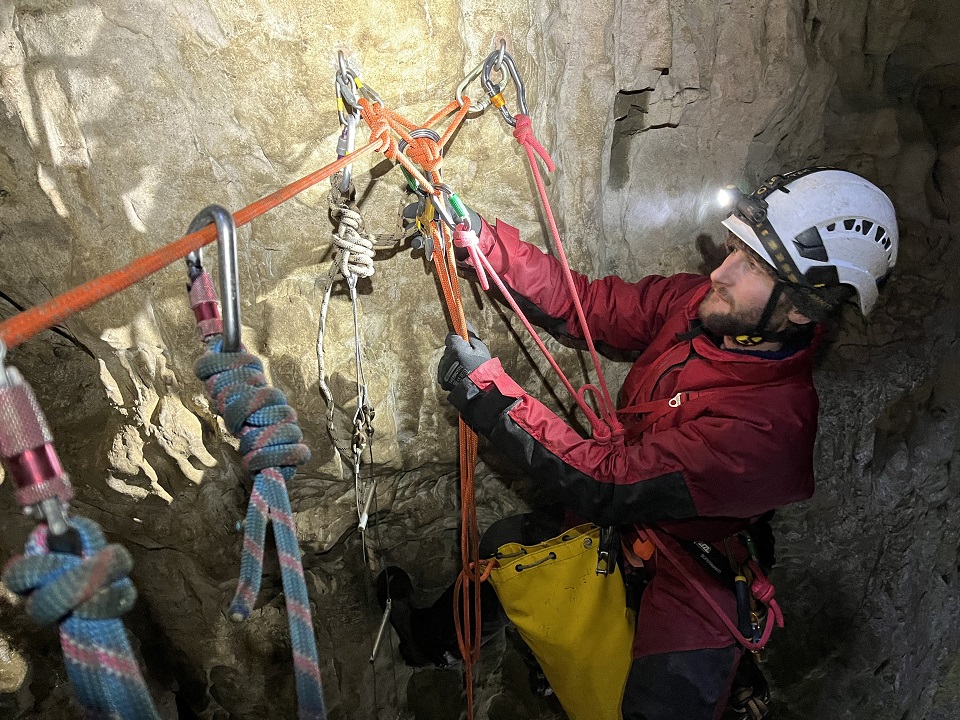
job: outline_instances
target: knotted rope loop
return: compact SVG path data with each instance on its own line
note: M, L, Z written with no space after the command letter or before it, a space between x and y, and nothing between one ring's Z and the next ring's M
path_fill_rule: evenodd
M550 173L555 170L555 164L547 151L533 134L530 116L520 114L515 116L516 122L513 132L515 138L527 151L530 156L531 150L541 157Z
M67 671L78 698L90 717L129 720L160 720L132 652L120 617L131 609L136 599L136 591L127 576L132 567L132 559L124 547L115 544L107 545L101 530L95 522L81 517L70 517L67 522L80 536L81 556L50 551L48 547L48 528L40 524L29 537L24 555L13 559L3 571L3 581L11 591L27 598L26 610L35 620L44 624L59 623L61 640Z
M767 576L761 571L757 562L751 561L749 565L754 578L751 587L752 594L762 603L768 606L778 627L784 628L784 619L782 611L777 602L774 598L775 590L774 586Z
M454 245L467 250L473 266L476 272L480 286L485 291L489 291L489 283L483 263L480 258L479 241L477 234L467 223L462 223L454 230L453 237L453 241Z
M397 160L399 155L398 144L392 135L389 110L379 103L371 103L364 98L360 98L360 104L363 117L369 128L371 142L379 141L380 145L377 150L390 160Z
M282 392L268 386L260 359L242 349L235 353L222 353L220 339L214 338L196 364L195 370L230 432L238 437L245 466L255 479L247 512L239 584L230 606L230 618L239 622L250 616L261 586L267 525L271 521L279 557L292 644L300 720L326 720L326 714L309 601L294 520L286 485L293 477L296 467L308 461L311 453L303 443L295 411L288 404Z
M224 353L209 350L197 360L195 370L224 420L228 430L239 438L245 465L251 473L272 466L299 466L310 459L310 449L299 441L304 437L299 427L295 410L289 406L283 393L267 385L260 360L248 352Z
M342 276L347 279L351 279L371 277L374 273L374 237L363 232L363 221L360 213L346 206L339 207L339 228L331 235L336 251L334 263Z
M133 564L130 554L123 546L115 544L107 545L99 526L87 519L77 517L67 521L80 532L83 548L83 557L47 550L47 526L41 524L31 533L24 555L11 560L3 572L3 581L11 591L26 598L26 612L38 623L44 625L56 623L70 615L87 620L117 619L131 609L136 599L136 590L127 577Z
M405 150L406 155L413 161L421 166L431 174L439 170L443 162L442 149L439 142L429 137L421 136L413 136L412 140L407 146Z

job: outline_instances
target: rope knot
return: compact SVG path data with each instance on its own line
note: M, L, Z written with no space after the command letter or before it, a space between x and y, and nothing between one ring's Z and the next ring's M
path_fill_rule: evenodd
M533 136L530 116L519 114L515 116L516 124L513 131L513 135L519 144L526 144Z
M442 152L442 148L438 142L428 137L416 137L409 140L405 153L408 157L426 170L431 173L437 171L442 164L443 159Z
M524 147L530 160L532 167L533 163L532 153L535 152L542 158L549 172L555 171L555 165L552 159L545 149L534 136L532 130L530 117L526 115L520 114L515 116L516 124L514 128L513 134L518 143Z
M363 223L361 214L346 205L342 204L336 209L340 217L337 230L332 235L332 240L336 248L336 255L334 259L334 264L345 279L371 277L374 273L374 236L363 232Z
M379 140L381 144L378 149L387 159L395 160L398 154L397 142L391 134L388 111L382 105L369 103L365 98L360 100L363 117L370 129L370 140Z
M120 617L131 609L136 599L136 592L128 577L133 563L129 552L122 546L115 544L107 545L99 526L91 520L74 516L69 522L80 534L83 551L82 556L50 551L47 544L48 528L41 524L31 533L24 555L12 559L3 572L3 582L13 592L26 598L26 612L38 623L44 625L57 623L70 616L83 620L112 620Z
M245 620L253 610L262 581L267 525L272 525L281 572L291 638L300 718L327 718L312 624L312 618L294 517L286 485L293 477L297 466L309 461L310 454L297 423L297 416L282 392L268 385L259 358L247 352L221 353L219 341L212 341L196 363L195 372L205 384L208 394L222 416L229 431L240 439L240 449L246 468L254 477L246 518L239 583L229 610L230 618L237 621Z
M775 589L772 583L767 577L760 575L755 575L751 588L753 595L761 602L765 604L769 604L773 598L775 593Z
M477 274L479 283L484 291L489 291L489 285L484 265L484 258L479 247L479 240L476 232L471 229L468 224L462 223L455 228L453 235L453 242L456 247L463 248L467 250L472 264Z

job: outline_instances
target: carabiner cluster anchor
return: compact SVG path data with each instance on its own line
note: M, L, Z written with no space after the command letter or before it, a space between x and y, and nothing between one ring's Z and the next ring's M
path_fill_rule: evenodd
M498 108L506 122L515 128L517 123L516 118L506 108L506 103L503 97L501 86L492 81L491 74L493 70L505 64L515 87L520 114L529 115L525 95L525 87L511 55L504 50L503 45L499 50L492 52L485 61L481 78L481 83L487 92L491 103Z
M216 225L218 240L220 294L222 307L222 324L215 292L202 263L202 249L191 253L185 258L189 276L188 289L200 332L204 340L215 334L222 333L222 352L239 352L241 345L240 307L238 283L239 272L235 222L231 213L224 206L210 205L202 210L193 220L188 229L188 234L196 232L212 223Z

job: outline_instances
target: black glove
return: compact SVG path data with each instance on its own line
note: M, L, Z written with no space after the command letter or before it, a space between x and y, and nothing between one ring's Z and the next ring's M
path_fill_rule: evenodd
M446 348L438 366L438 382L446 391L452 391L458 386L476 369L491 358L490 352L484 343L471 330L469 343L455 333L448 334L445 341Z

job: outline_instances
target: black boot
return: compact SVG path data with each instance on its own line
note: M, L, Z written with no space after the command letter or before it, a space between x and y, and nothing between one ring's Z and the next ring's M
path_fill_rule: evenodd
M451 658L449 638L445 643L442 638L450 633L444 631L450 622L447 617L435 617L434 608L417 609L413 603L414 587L408 574L399 567L391 566L380 573L377 579L377 596L381 609L385 609L388 596L391 602L390 622L399 639L399 651L404 661L412 667L435 666L446 666ZM453 648L456 648L455 632L452 626L449 630L453 633Z
M765 720L769 718L769 711L770 695L769 686L753 654L746 651L740 661L735 677L728 702L727 714L723 718L742 718L746 720Z

